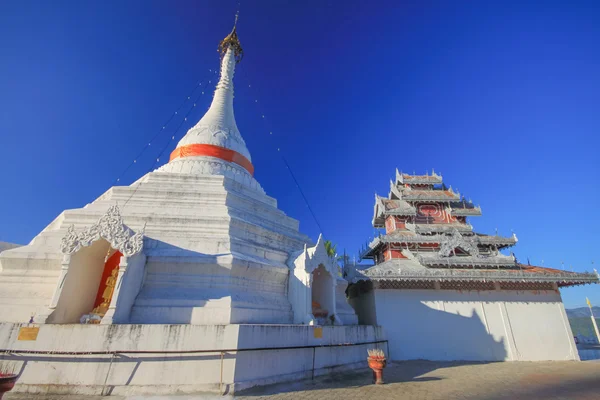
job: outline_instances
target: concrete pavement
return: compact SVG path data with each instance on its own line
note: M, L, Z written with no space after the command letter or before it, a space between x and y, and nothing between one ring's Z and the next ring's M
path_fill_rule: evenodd
M583 400L600 399L600 362L518 362L474 363L414 361L396 363L386 368L384 376L387 384L379 386L372 385L370 369L319 378L314 381L306 381L287 383L252 389L238 394L233 398L243 400L256 400L260 399L277 400L292 399L363 400L392 399L415 400L517 400L522 399ZM116 400L140 400L144 399L161 400L185 400L224 399L233 397L200 394L189 396L153 396L109 397ZM99 400L107 397L89 396L37 396L7 393L4 400Z

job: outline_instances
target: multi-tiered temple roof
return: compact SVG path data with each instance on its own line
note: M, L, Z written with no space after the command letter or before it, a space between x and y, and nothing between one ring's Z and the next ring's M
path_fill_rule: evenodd
M411 287L461 289L518 289L550 289L559 286L567 286L599 282L596 274L570 272L521 264L512 253L503 255L500 250L505 250L517 244L516 234L509 237L476 233L467 221L467 217L481 216L481 208L468 201L451 187L444 185L442 176L434 172L423 175L410 175L396 171L395 181L390 181L390 190L387 197L375 195L374 213L372 223L375 228L384 228L386 233L375 238L361 252L361 259L374 259L375 265L363 271L360 279L368 278L380 287Z

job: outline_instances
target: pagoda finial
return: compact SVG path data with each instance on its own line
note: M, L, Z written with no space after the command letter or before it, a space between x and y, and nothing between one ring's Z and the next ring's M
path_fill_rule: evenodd
M221 56L219 81L216 85L211 105L202 118L186 134L179 142L176 148L171 154L169 163L159 169L165 172L186 173L227 176L238 181L249 185L257 190L262 191L258 184L252 177L254 170L250 154L242 137L235 121L233 102L234 96L234 78L236 62L242 58L243 52L236 33L238 17L237 13L232 32L221 41L218 48Z
M243 58L243 50L236 31L238 18L239 18L239 8L235 15L235 19L233 28L229 35L226 36L220 43L218 47L218 51L222 59L230 47L233 51L238 64Z

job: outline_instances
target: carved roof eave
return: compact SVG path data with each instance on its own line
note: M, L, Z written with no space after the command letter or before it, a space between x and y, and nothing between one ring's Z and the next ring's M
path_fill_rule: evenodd
M442 176L437 174L433 170L432 175L426 175L427 178L423 179L422 176L405 175L401 172L396 169L396 184L441 184L443 181Z
M401 199L391 199L392 190L390 193L390 199L385 199L389 202L393 202L399 206L388 210L385 203L384 204L384 199L379 198L378 197L379 202L378 206L380 207L379 213L385 216L390 215L395 215L414 216L418 214L416 208L409 203Z
M373 227L385 227L384 212L385 208L382 201L381 197L376 194L375 193L375 198L374 213L373 217L372 222Z
M430 236L417 235L411 236L397 236L393 234L383 235L379 236L379 240L384 243L440 243L444 234L440 233ZM516 245L517 241L514 237L506 238L508 237L492 236L476 236L476 239L480 245L491 245L496 246L499 248L510 247Z
M467 208L454 208L450 207L449 210L450 211L450 215L455 216L481 216L482 212L480 207L476 206L477 207Z
M456 195L453 197L429 196L428 197L426 193L422 194L409 193L403 192L402 199L406 201L417 202L434 202L447 203L456 202L460 198Z
M407 229L413 232L418 233L443 233L450 232L455 229L462 233L470 233L473 229L472 225L468 224L416 224L406 223L405 225Z
M400 244L409 243L440 244L446 234L440 233L430 236L423 236L417 234L413 236L398 236L393 234L381 235L373 239L360 254L360 258L370 258L381 244L394 243ZM487 246L494 246L500 249L509 248L515 245L519 241L514 233L510 238L498 236L472 236L478 245Z
M508 256L500 255L501 254L494 256L454 256L446 257L438 255L432 256L425 256L419 255L418 258L420 263L426 266L463 266L467 267L474 266L501 267L511 266L510 267L516 266L516 258L512 255Z
M495 246L499 249L512 247L517 244L518 240L517 236L513 232L513 235L509 238L498 236L499 235L493 236L482 236L476 235L478 243L482 245L491 245Z
M455 281L466 282L470 281L489 282L533 282L540 283L547 282L556 283L560 286L565 286L600 283L597 275L593 273L551 273L516 271L506 271L500 270L496 271L484 270L462 270L452 269L434 270L429 269L422 271L386 271L386 273L378 274L374 273L367 275L363 274L354 278L353 282L364 281L429 281L440 282Z
M402 209L391 209L393 210L388 210L384 212L384 215L389 216L415 216L417 215L416 210Z
M390 181L390 191L388 197L390 199L392 199L392 195L399 199L402 199L402 194L400 190L398 188L396 184L393 183L395 182Z
M98 221L89 227L79 232L76 231L74 225L69 226L66 235L62 238L61 245L61 253L68 255L75 253L83 247L89 246L94 242L102 238L108 242L112 248L119 251L124 255L129 257L138 253L142 250L145 227L140 231L136 233L134 232L124 224L117 205L113 205L107 211Z
M359 257L360 258L369 258L373 255L375 250L382 244L381 237L382 236L374 238L371 242L370 242L364 250L360 252Z
M385 227L385 217L392 215L393 216L415 216L417 213L416 208L405 202L400 207L388 210L386 210L386 207L383 201L386 200L399 201L403 200L388 199L384 199L376 194L375 195L375 199L374 212L372 220L372 225L375 227Z

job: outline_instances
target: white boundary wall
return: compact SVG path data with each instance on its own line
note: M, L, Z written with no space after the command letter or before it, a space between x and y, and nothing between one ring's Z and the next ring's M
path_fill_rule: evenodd
M25 354L17 352L0 355L0 371L19 373L20 378L14 392L93 395L178 394L210 391L230 394L253 386L312 377L314 367L315 376L352 368L366 368L367 349L379 347L386 352L386 343L354 346L236 352L224 352L222 362L220 349L252 349L268 347L316 346L370 342L385 340L381 327L365 326L336 326L318 327L302 325L65 325L42 324L36 341L17 341L19 330L24 324L2 323L0 327L0 349L69 352L120 351L114 358L111 354L92 355ZM217 350L209 353L182 353L190 350ZM315 329L322 329L322 338L315 337ZM126 353L129 351L152 351L148 354ZM168 354L163 351L182 352Z
M560 295L553 291L496 291L464 292L445 290L401 290L375 289L377 323L385 329L389 342L391 358L395 360L423 359L432 360L520 361L557 360L580 360Z

